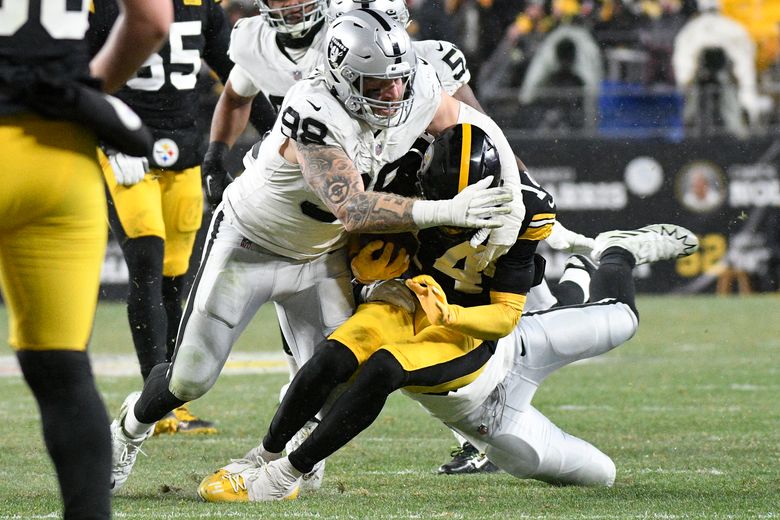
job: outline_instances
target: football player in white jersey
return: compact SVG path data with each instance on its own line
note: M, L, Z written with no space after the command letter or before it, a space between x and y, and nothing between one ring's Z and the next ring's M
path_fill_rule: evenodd
M122 486L129 475L140 447L155 423L173 408L204 395L214 384L234 343L261 305L272 300L276 304L283 332L299 365L310 358L315 347L351 315L354 305L345 246L347 232L391 232L445 225L474 228L509 228L519 235L515 216L523 214L522 200L513 199L519 176L510 146L494 121L443 93L432 67L416 57L406 30L380 11L360 10L338 19L327 31L327 64L324 70L296 84L285 98L281 113L268 137L251 149L245 157L246 170L228 189L213 218L202 262L185 310L172 363L157 365L146 380L143 392L128 395L112 428L113 452L122 454L112 465L113 490ZM417 200L375 191L393 180L387 166L404 155L418 136L426 131L435 135L458 122L479 125L494 142L501 161L503 187L489 188L490 177L464 190L453 199L440 201Z
M267 118L269 122L274 120L287 92L296 82L309 75L314 68L324 63L324 28L328 0L256 0L260 15L239 20L233 28L228 55L235 65L215 108L210 133L210 144L204 160L203 167L207 198L212 205L218 204L222 199L224 189L231 180L223 164L225 156L248 124L253 99L260 94L267 97L272 106ZM262 134L269 128L256 128Z

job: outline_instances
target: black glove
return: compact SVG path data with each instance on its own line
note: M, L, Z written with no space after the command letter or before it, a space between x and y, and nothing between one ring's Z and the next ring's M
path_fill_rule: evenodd
M227 171L224 165L224 159L229 149L228 145L222 142L211 142L204 157L202 168L202 172L207 200L213 210L222 200L224 191L227 186L233 179Z

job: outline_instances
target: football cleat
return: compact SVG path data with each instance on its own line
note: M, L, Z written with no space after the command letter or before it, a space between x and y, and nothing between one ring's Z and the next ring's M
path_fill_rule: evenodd
M324 478L325 464L326 460L322 460L315 465L312 471L303 475L301 483L301 488L308 491L320 489ZM318 425L318 420L314 419L306 422L304 426L299 430L287 444L286 449L287 455L297 449Z
M261 501L292 500L298 497L300 490L301 476L290 463L288 459L284 457L257 468L250 469L240 474L247 491L249 501Z
M120 409L119 415L112 423L110 427L112 442L112 462L110 488L112 494L116 493L127 481L143 442L152 435L153 428L140 437L136 438L128 436L123 429L124 420L130 407L134 406L142 392L133 392L127 396Z
M242 459L231 459L230 463L224 466L202 480L198 487L198 494L204 501L215 502L238 501L249 501L243 478L240 474L249 470L261 467L270 460L260 455L260 448L256 447L249 451Z
M634 230L618 231L610 231L599 234L595 240L595 246L591 255L592 259L597 262L606 249L613 247L618 247L624 249L632 254L637 265L687 256L698 250L699 243L695 234L683 227L671 224L653 224Z
M455 449L451 452L452 460L438 467L438 474L462 474L485 473L493 473L499 471L499 468L494 464L483 454L469 442L465 442L462 446Z
M157 422L154 431L154 435L181 433L192 434L217 434L217 429L212 422L202 419L192 414L189 410L186 404L175 409Z

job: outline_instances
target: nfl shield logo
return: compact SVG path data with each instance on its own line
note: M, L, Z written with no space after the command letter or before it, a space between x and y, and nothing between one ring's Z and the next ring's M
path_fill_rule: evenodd
M293 78L296 82L297 81L301 80L302 76L302 72L297 70L293 72Z
M381 155L381 154L383 150L383 145L380 143L376 143L378 144L375 144L374 152L377 156Z

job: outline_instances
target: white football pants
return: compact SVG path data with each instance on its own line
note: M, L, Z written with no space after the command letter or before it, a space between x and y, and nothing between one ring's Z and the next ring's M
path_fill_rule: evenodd
M562 431L530 404L536 390L543 380L556 370L575 361L600 355L631 339L638 326L637 318L628 306L615 300L603 300L596 303L552 309L524 315L513 333L499 341L499 348L512 348L514 357L503 379L494 383L491 394L463 418L446 423L464 436L500 468L519 478L531 478L555 484L611 486L615 478L615 465L609 457L587 442ZM457 400L469 395L468 386L456 392L442 397L426 397L420 401L435 415L447 415L435 410L444 408L448 399ZM497 372L485 369L480 378ZM478 378L472 385L483 384ZM426 405L436 400L434 408Z
M179 399L189 401L202 396L213 386L235 342L262 305L271 301L275 302L283 331L297 364L301 365L312 357L315 347L353 314L354 304L350 282L351 278L345 250L341 249L312 260L295 260L272 253L245 239L229 222L231 212L222 210L221 204L212 222L201 266L187 302L172 366L172 373L169 389Z

